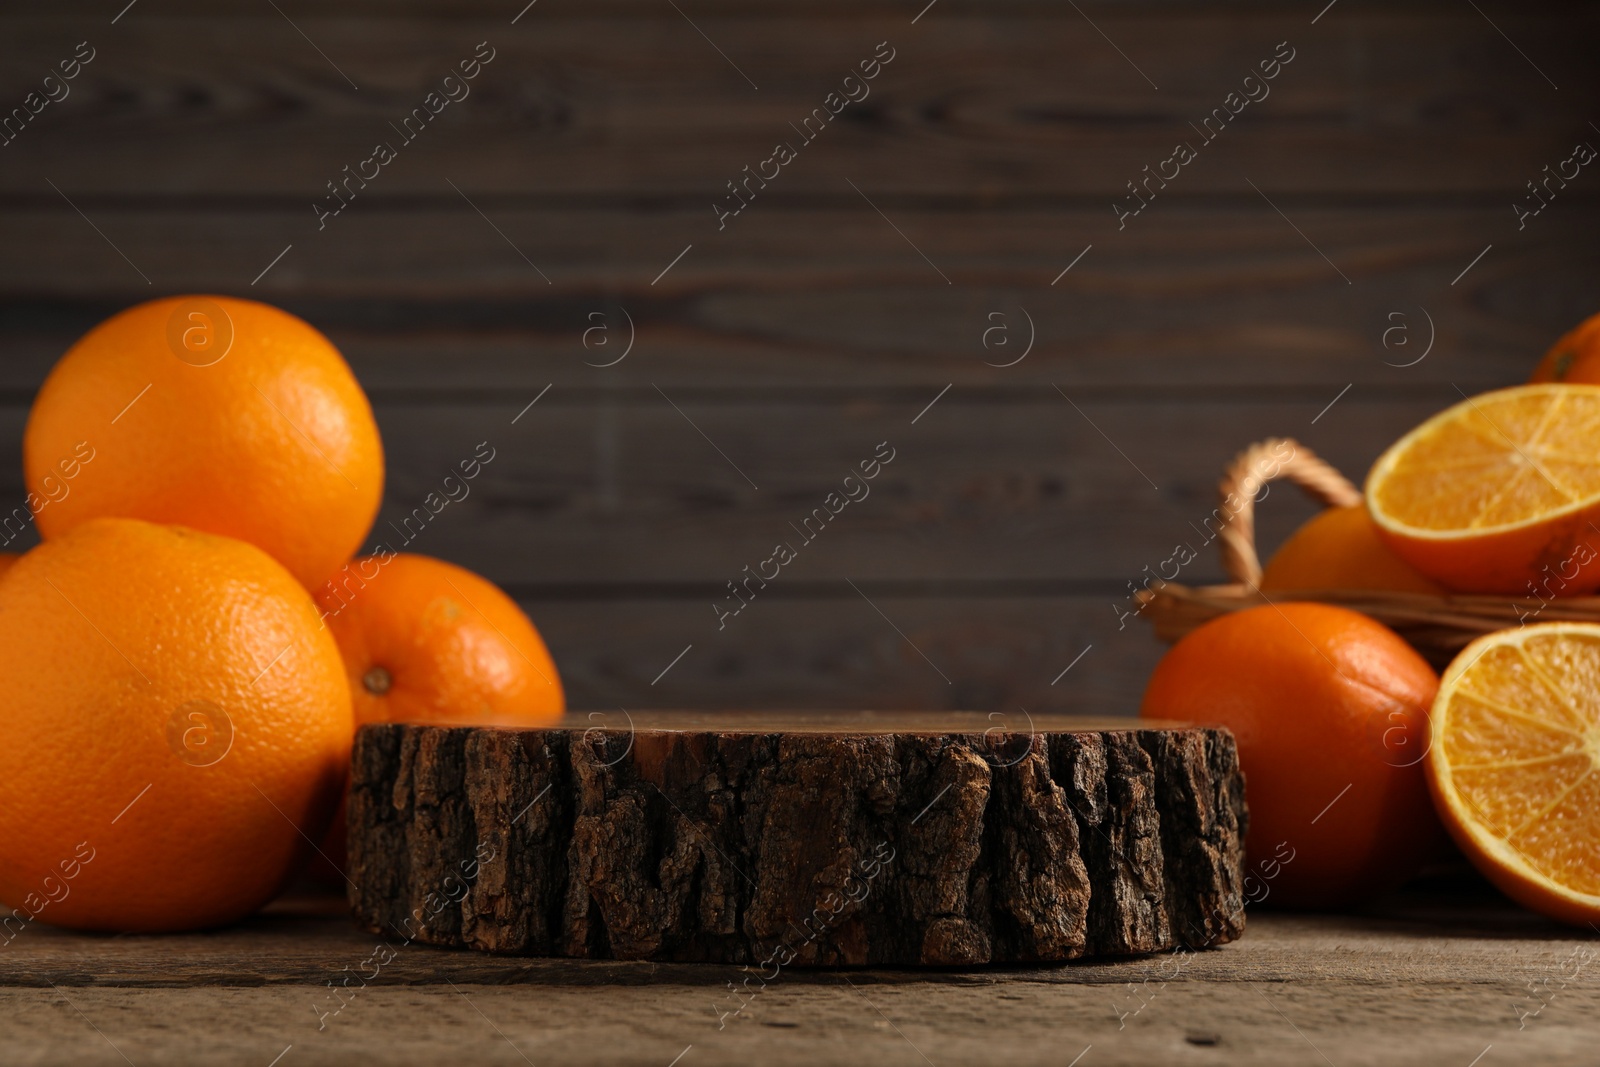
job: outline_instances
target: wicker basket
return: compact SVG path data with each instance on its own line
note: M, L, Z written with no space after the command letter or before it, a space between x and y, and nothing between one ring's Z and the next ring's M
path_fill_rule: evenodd
M1575 621L1600 622L1600 595L1549 599L1472 595L1445 596L1372 590L1302 590L1264 595L1257 588L1262 572L1254 541L1254 500L1264 484L1285 479L1325 506L1343 506L1361 503L1362 493L1339 472L1299 443L1280 437L1252 445L1237 455L1219 483L1221 501L1215 537L1230 584L1195 587L1158 579L1136 594L1140 614L1151 622L1158 638L1170 644L1214 617L1249 607L1288 599L1336 604L1362 612L1394 629L1438 668L1444 667L1462 647L1480 635L1530 622Z

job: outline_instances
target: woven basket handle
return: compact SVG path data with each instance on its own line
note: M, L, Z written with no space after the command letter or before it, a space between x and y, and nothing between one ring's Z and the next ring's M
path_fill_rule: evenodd
M1326 506L1348 506L1362 503L1362 492L1336 469L1299 442L1285 438L1271 438L1247 447L1235 457L1219 483L1223 521L1218 533L1224 570L1231 579L1255 589L1261 579L1262 569L1255 545L1254 509L1256 496L1265 484L1282 479L1293 482L1309 496ZM1234 500L1234 509L1230 514L1228 500Z

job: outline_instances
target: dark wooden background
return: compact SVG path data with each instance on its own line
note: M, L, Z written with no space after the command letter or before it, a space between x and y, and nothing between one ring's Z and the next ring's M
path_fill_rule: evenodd
M0 155L0 492L21 499L19 438L33 392L53 361L84 329L130 302L190 290L256 296L302 314L340 345L373 398L389 456L386 518L407 512L482 439L498 453L465 502L448 507L413 546L483 571L523 601L553 647L575 707L879 706L1132 713L1159 649L1141 620L1117 627L1129 581L1169 556L1212 509L1217 472L1238 447L1270 433L1296 436L1358 478L1387 441L1458 395L1520 380L1555 335L1600 306L1600 173L1589 167L1521 232L1511 205L1579 140L1600 145L1594 5L1494 1L1177 3L926 0L538 0L513 24L522 2L101 2L10 6L0 22L0 108L12 108L85 39L97 57ZM710 604L885 439L897 452L883 476L721 633ZM855 104L720 233L710 204L885 39L897 56ZM321 233L310 204L485 39L494 62ZM1285 40L1296 57L1232 125L1120 233L1110 205ZM1263 540L1274 541L1310 512L1285 490L1264 503ZM1220 576L1211 549L1182 578Z

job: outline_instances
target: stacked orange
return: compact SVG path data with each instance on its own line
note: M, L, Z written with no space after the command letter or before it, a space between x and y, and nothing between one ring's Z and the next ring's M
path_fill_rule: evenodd
M223 297L177 297L131 307L93 329L60 359L37 395L23 439L28 503L44 543L21 557L0 553L0 669L8 680L8 743L0 748L0 890L9 931L31 921L107 930L187 930L236 920L267 901L301 869L341 803L355 725L386 720L540 723L558 717L564 704L559 679L537 631L512 601L489 582L445 562L387 552L349 564L377 513L385 482L382 447L369 403L336 347L306 322L268 305ZM372 572L354 588L347 579L352 565Z
M1245 894L1249 899L1308 909L1363 901L1415 873L1439 824L1489 880L1531 908L1575 924L1600 920L1600 623L1536 623L1484 635L1462 650L1440 679L1392 632L1354 611L1287 600L1298 591L1369 589L1431 594L1500 594L1542 601L1600 590L1600 320L1599 315L1561 339L1540 364L1532 383L1467 398L1428 419L1382 453L1367 478L1364 506L1327 510L1300 529L1265 567L1259 589L1267 604L1214 620L1180 640L1152 675L1141 711L1148 716L1227 723L1236 733L1252 814Z

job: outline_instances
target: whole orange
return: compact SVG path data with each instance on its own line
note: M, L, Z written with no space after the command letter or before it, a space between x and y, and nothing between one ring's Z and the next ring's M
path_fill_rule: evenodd
M1529 381L1534 383L1559 382L1600 384L1600 313L1587 319L1559 339L1540 361Z
M558 721L566 707L559 675L538 631L521 608L494 584L464 568L427 556L386 551L353 560L316 591L316 601L343 657L356 725L386 722L535 726ZM342 806L321 847L323 855L311 870L321 880L335 883L344 876L347 834Z
M299 318L265 304L226 297L189 296L160 299L127 309L90 330L56 364L34 401L23 442L25 475L41 536L48 540L95 516L120 516L178 524L246 540L268 552L309 588L325 579L358 548L376 513L383 490L383 452L369 403L340 354L324 336Z
M493 583L459 566L422 555L386 552L354 560L316 591L316 598L344 659L357 724L402 721L456 724L539 725L557 720L565 708L560 677L542 639L525 613Z
M1302 525L1266 563L1259 586L1263 590L1385 590L1443 595L1445 589L1404 563L1384 542L1364 505L1326 508Z
M7 679L6 743L0 746L0 897L15 919L90 929L153 931L201 928L236 920L267 902L297 869L337 805L346 774L353 723L336 644L320 626L310 597L288 572L258 548L238 540L130 519L97 519L40 545L11 568L0 587L0 675Z
M1331 605L1284 603L1259 606L1216 618L1183 637L1160 661L1147 686L1140 712L1144 717L1227 725L1236 738L1249 808L1245 899L1302 909L1336 908L1353 904L1404 881L1442 844L1442 831L1430 801L1422 765L1428 742L1428 715L1439 681L1430 666L1395 633L1364 615Z

